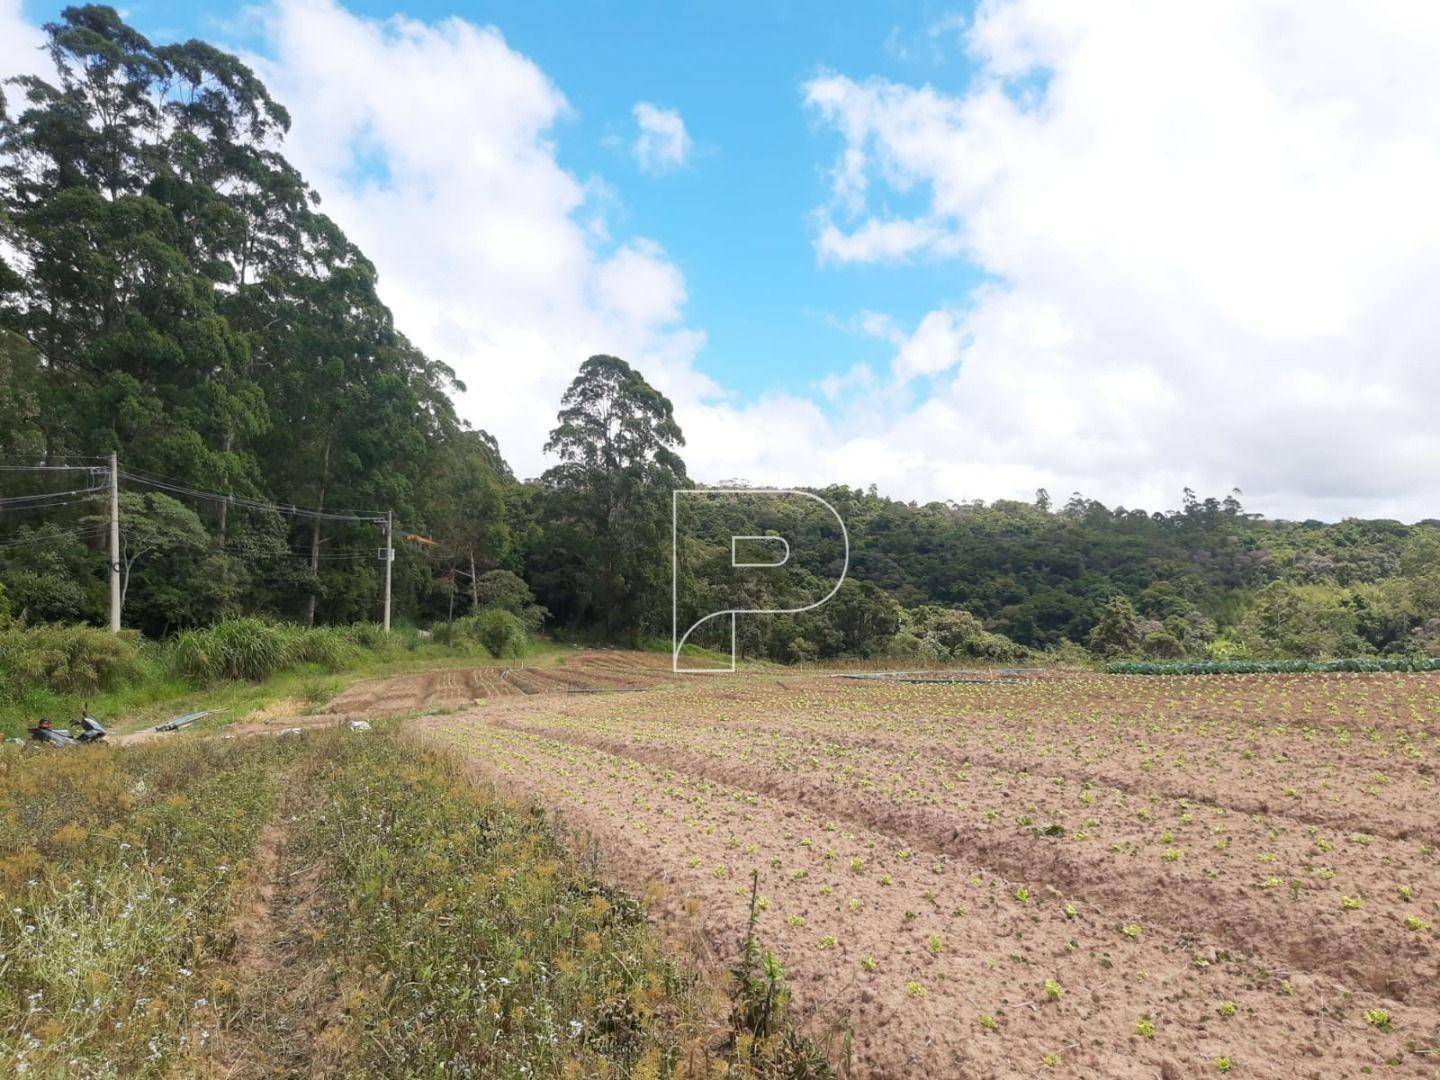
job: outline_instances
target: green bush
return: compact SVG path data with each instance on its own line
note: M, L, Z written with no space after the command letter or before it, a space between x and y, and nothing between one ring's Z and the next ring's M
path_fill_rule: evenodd
M533 595L527 584L517 574L504 570L493 570L479 576L474 585L474 595L478 606L483 610L498 609L508 611L516 616L529 634L538 632L548 614L545 608L535 604Z
M1170 633L1163 631L1155 631L1146 635L1141 644L1141 650L1145 656L1159 660L1175 660L1184 657L1184 647L1180 640Z
M344 632L354 644L361 648L371 650L379 650L385 648L388 642L382 626L377 623L355 623L344 628Z
M493 656L499 658L512 658L522 656L528 643L528 636L520 620L509 611L490 609L457 620L434 631L435 639L445 644L458 644L473 643L481 645Z
M84 625L43 625L28 627L16 624L0 630L0 699L18 701L37 689L60 693L91 694L116 688L143 677L147 667L139 635L133 631L117 634Z

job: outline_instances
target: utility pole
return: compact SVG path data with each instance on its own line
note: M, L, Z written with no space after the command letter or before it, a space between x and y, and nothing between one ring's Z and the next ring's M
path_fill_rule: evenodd
M117 634L121 628L121 588L120 569L121 561L119 531L118 466L117 454L113 451L110 455L110 508L109 531L110 565L109 583L110 587L110 631Z
M391 605L392 567L394 555L393 542L393 509L387 512L385 530L384 573L383 631L387 634L391 631Z

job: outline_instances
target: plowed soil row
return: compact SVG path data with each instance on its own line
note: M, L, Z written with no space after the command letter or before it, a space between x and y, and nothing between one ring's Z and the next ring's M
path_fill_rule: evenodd
M796 756L776 756L772 767L746 763L720 752L697 753L656 743L589 733L560 725L521 723L517 729L758 792L885 833L910 844L978 863L1020 882L1051 887L1124 915L1143 894L1148 920L1183 937L1204 938L1298 968L1326 973L1351 986L1398 1000L1440 1008L1440 954L1402 924L1414 905L1400 900L1393 882L1410 880L1427 863L1414 844L1387 844L1383 853L1347 841L1345 877L1320 879L1312 841L1287 829L1283 838L1274 823L1206 816L1197 824L1192 810L1142 800L1135 805L1161 825L1147 833L1130 827L1135 813L1124 813L1121 828L1106 828L1099 816L1088 829L1066 828L1057 808L1023 800L1031 795L1010 790L990 805L1010 810L993 820L957 811L954 800L920 800L917 787L926 785L924 765L908 761L903 791L835 773ZM1372 896L1370 916L1361 922L1340 906L1342 896ZM1179 848L1155 838L1175 831L1200 841L1199 848ZM973 773L965 778L985 791L988 777ZM1218 829L1226 847L1214 849L1212 832ZM1095 812L1113 814L1113 803ZM1277 852L1288 847L1283 863Z
M669 677L667 655L591 650L565 657L563 663L549 667L512 667L492 666L434 671L357 683L331 700L326 711L329 715L350 718L371 718L466 706L488 698L570 691L634 690L652 686Z
M432 736L464 748L485 772L543 801L598 840L627 884L658 894L657 915L674 923L687 913L720 960L728 960L743 929L747 875L758 868L767 898L761 936L781 950L803 1006L820 1028L842 1017L854 1026L860 1075L1032 1075L1058 1060L1071 1075L1214 1075L1225 1058L1236 1075L1345 1077L1388 1062L1388 1072L1433 1075L1440 1032L1436 933L1440 868L1427 837L1434 823L1426 771L1437 761L1433 719L1415 703L1435 699L1435 679L1359 677L1369 701L1336 677L1286 678L1282 690L1196 680L1144 694L1156 711L1145 714L1128 699L1139 679L1089 677L1028 685L896 684L788 677L676 681L641 695L513 699L422 723ZM1256 786L1289 779L1294 793L1254 802ZM1283 703L1293 714L1245 715L1244 702ZM1183 751L1155 745L1189 735Z

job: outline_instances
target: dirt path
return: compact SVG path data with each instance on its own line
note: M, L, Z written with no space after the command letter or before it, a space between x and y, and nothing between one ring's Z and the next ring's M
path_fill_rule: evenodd
M229 1080L257 1080L276 1077L318 1077L334 1075L326 1053L325 1031L338 1006L338 993L325 970L313 968L304 961L300 945L318 922L313 914L318 884L317 868L299 862L297 841L305 812L305 799L293 782L285 784L286 795L276 818L262 831L252 863L248 897L234 924L235 941L224 980L229 985L220 1032L210 1048L209 1074Z

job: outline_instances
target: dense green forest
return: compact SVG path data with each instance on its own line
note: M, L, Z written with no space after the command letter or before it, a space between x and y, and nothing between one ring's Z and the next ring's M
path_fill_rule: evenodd
M668 400L618 357L581 358L546 445L557 464L534 481L514 477L494 440L456 416L454 373L409 343L376 293L376 270L322 211L317 195L280 153L289 118L244 63L202 42L155 46L106 7L69 8L47 31L58 80L9 79L0 108L0 620L104 623L108 592L102 467L112 451L121 458L125 623L157 638L245 613L321 625L375 620L382 573L379 518L392 509L398 523L394 586L397 619L427 627L484 609L505 608L534 631L629 642L670 638L671 489L688 486L682 433ZM1251 658L1440 654L1440 522L1270 522L1245 512L1237 498L1184 497L1179 509L1162 513L1107 507L1091 499L912 504L842 485L817 490L846 520L852 544L849 578L829 604L801 615L740 618L738 637L745 654L783 660L847 656L1014 661L1043 650L1061 656ZM684 511L681 621L724 607L793 607L825 592L844 560L831 520L785 503L748 514L739 503L700 503ZM785 574L733 574L728 536L770 530L790 538L797 559Z

